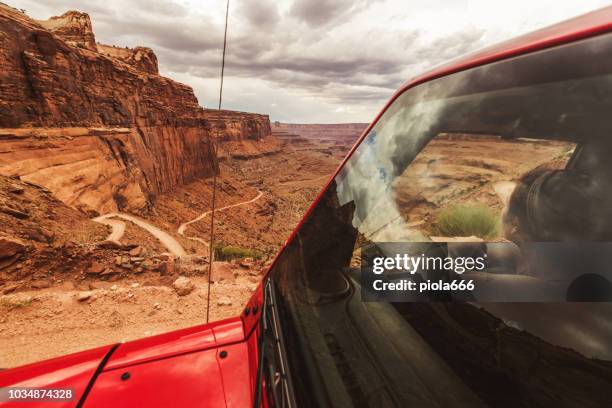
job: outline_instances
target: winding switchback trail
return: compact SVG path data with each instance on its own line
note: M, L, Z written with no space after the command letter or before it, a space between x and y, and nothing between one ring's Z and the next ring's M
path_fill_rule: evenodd
M119 242L125 232L126 227L125 222L115 219L119 218L130 221L148 232L154 236L167 248L169 252L178 257L185 256L186 252L179 242L169 234L146 221L132 215L120 213L108 213L92 219L95 222L111 226L112 231L105 240ZM187 226L201 220L211 213L211 209L201 214L194 219L180 225L178 229L178 233L188 239L208 245L208 242L200 238L196 237L185 236L185 230ZM255 202L263 196L263 192L258 191L258 195L252 199L216 209L216 211L222 211L231 208Z
M125 223L121 221L112 218L121 218L129 221L144 229L155 237L167 248L169 252L176 256L185 256L186 252L178 241L168 233L139 218L128 214L118 213L110 213L94 218L92 221L111 226L112 230L106 240L119 241L122 237L125 231Z
M197 217L191 220L180 225L177 231L179 235L183 236L188 239L199 242L208 246L208 242L200 238L187 236L184 234L187 226L193 223L200 221L213 211L208 210ZM231 208L255 202L263 196L263 192L258 190L258 195L254 198L250 200L245 201L219 208L214 211L218 212Z
M112 230L105 240L110 241L119 242L123 236L125 232L126 227L125 222L119 220L107 218L108 214L107 215L103 215L92 219L92 221L106 225L111 226Z

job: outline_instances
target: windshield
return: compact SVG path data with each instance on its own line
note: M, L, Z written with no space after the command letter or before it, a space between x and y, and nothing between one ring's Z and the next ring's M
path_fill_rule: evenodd
M278 259L271 273L277 292L295 391L306 406L531 407L570 406L608 406L612 396L612 287L609 263L612 235L612 37L606 35L452 74L407 90L392 103L342 169ZM385 301L364 301L363 251L388 251L388 243L443 243L445 254L477 251L487 258L486 268L465 272L477 289L457 295L424 293ZM421 281L433 271L418 271L412 278ZM434 275L444 281L450 274Z

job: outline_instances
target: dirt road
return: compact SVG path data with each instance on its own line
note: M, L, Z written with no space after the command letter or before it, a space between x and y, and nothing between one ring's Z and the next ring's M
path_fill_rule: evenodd
M121 218L127 220L144 229L155 237L167 248L169 252L176 256L185 256L186 252L178 241L168 233L137 217L128 214L118 213L109 213L93 219L93 221L112 226L112 233L107 238L107 240L118 241L121 239L125 231L125 223L118 220L113 220L113 218Z
M169 252L176 256L185 256L186 252L179 242L169 234L146 221L132 215L120 213L110 213L94 218L92 221L111 226L112 230L106 239L110 241L119 242L124 235L126 227L125 222L115 219L120 218L127 220L144 229L155 237L167 248ZM201 214L197 217L180 225L177 232L182 236L188 239L199 242L205 245L209 243L201 238L186 236L185 231L186 227L205 218L212 211L210 210ZM245 201L222 207L216 210L217 212L243 205L252 203L260 199L263 195L263 191L258 191L257 196L252 199Z
M125 232L126 227L125 222L118 220L107 218L105 218L109 215L104 215L92 219L92 221L106 225L111 226L112 230L110 234L107 236L106 240L111 241L119 242L123 236Z
M188 239L199 242L208 246L208 242L200 238L196 237L186 236L185 234L185 230L187 226L196 222L200 221L213 211L209 210L201 214L196 218L184 223L180 225L177 231L179 235L183 236ZM252 203L260 199L263 195L263 191L258 191L258 195L253 199L226 206L219 208L214 211L218 212L231 208L243 205Z

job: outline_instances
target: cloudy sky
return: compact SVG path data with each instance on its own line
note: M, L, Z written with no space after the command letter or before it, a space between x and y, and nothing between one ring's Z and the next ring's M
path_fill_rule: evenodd
M402 82L426 69L467 52L607 5L611 1L585 0L570 2L555 0L516 0L503 2L487 0L231 0L224 101L225 108L271 114L271 119L297 123L370 122L387 99ZM25 9L30 16L41 20L73 8L90 14L98 42L121 46L145 45L154 49L158 57L162 74L193 86L201 105L214 108L218 94L225 0L6 0L12 6Z

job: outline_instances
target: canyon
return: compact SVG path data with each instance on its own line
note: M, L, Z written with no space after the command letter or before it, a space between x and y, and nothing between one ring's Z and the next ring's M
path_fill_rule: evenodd
M288 123L274 122L271 127L272 133L277 139L289 142L294 145L302 144L306 149L316 147L320 151L327 154L339 153L343 157L368 127L368 123L350 123L328 124L292 124Z
M0 369L119 341L124 341L197 324L204 320L210 257L208 246L213 185L212 175L218 176L215 249L218 258L213 264L210 316L214 320L236 315L254 290L268 264L360 133L360 126L270 124L269 115L226 110L218 111L200 106L192 88L160 75L156 53L145 46L130 48L97 43L90 16L74 10L46 20L34 20L21 11L0 2L0 252Z

